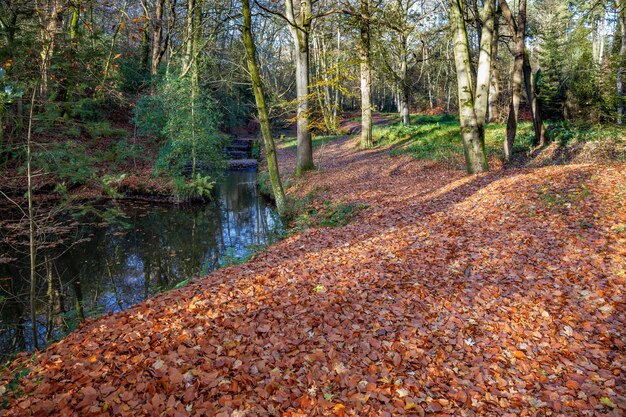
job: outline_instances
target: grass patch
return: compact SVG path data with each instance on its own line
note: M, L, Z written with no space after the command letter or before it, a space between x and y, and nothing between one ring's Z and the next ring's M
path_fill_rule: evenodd
M374 126L373 133L376 146L389 146L391 156L408 154L416 159L442 161L457 165L463 163L464 157L462 141L458 117L451 115L411 115L411 125L403 126L399 118L389 124ZM550 124L546 126L546 134L548 141L564 146L593 142L623 142L626 134L626 128L613 125L602 125L582 124L565 121ZM488 157L503 158L503 145L506 128L506 124L487 124L485 134L485 144ZM533 147L533 134L532 122L523 122L518 125L517 135L513 151L515 154L529 155Z
M579 123L568 121L553 122L546 128L546 137L548 141L558 143L561 145L567 145L574 142L581 143L612 140L613 141L623 141L626 134L626 129L622 126L607 124L601 124Z
M562 211L570 208L574 206L579 202L583 201L588 198L591 194L590 190L583 184L581 184L577 187L563 190L552 187L550 183L545 183L538 191L538 195L539 199L543 205L555 211Z
M336 134L338 135L314 136L312 138L312 142L313 148L317 148L327 143L331 142L340 138L344 137L346 135L342 135ZM297 145L297 138L293 137L287 137L280 141L277 142L279 148L284 149L296 149Z
M442 161L454 164L462 162L464 157L459 121L456 116L448 115L411 115L410 126L404 126L399 119L387 125L375 126L373 132L375 144L379 146L390 146L390 155L394 156L407 154L419 160L429 160ZM499 157L503 156L502 145L505 133L505 124L490 124L486 126L485 137L485 143L488 156L494 155ZM519 124L514 152L526 152L530 150L532 141L532 125L528 121Z
M353 202L325 200L317 204L313 203L317 199L314 192L304 198L293 201L287 215L287 220L289 225L290 231L297 232L314 227L339 227L347 225L356 216L358 212L367 208L368 204L357 202Z

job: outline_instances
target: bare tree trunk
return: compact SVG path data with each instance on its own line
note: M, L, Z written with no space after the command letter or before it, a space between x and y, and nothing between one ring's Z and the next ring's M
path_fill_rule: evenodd
M527 51L525 51L523 66L524 77L527 99L531 106L531 111L533 120L534 136L534 146L545 146L545 130L543 124L542 112L540 104L535 92L533 75Z
M53 0L51 4L38 1L37 6L41 28L42 45L41 54L41 68L40 99L44 106L48 98L49 88L49 80L50 76L49 72L52 58L54 53L54 49L56 36L59 31L62 24L62 17L66 7L66 4L60 0Z
M256 48L253 38L251 28L252 26L249 0L242 0L243 24L242 31L244 44L246 52L246 59L259 115L260 124L266 150L266 156L272 189L279 214L282 215L286 212L286 199L280 176L275 145L272 135L270 121L265 98L265 94L256 59Z
M526 7L526 0L520 0L517 23L515 23L511 10L508 6L506 0L501 0L501 8L504 16L515 35L514 62L512 73L511 96L511 100L509 108L509 113L507 121L506 134L504 145L504 156L506 161L510 161L512 157L514 143L516 136L517 126L519 119L519 110L521 98L523 75L523 67L525 47Z
M361 95L361 112L362 116L361 125L361 133L360 146L363 148L369 148L373 146L372 131L372 114L371 95L372 79L371 56L370 31L370 7L369 0L360 0L360 17L359 21L360 29L360 61Z
M494 21L494 39L492 45L492 72L489 97L488 120L490 122L495 122L499 120L500 116L499 100L501 91L500 84L500 75L497 57L498 53L499 26L498 19L499 15L497 15Z
M194 18L196 5L195 4L195 0L188 0L187 3L186 30L186 40L185 49L182 66L183 69L182 72L187 72L185 69L189 67L191 64L194 51L193 52L195 34L194 31Z
M622 125L625 111L624 88L624 75L626 63L626 1L623 0L619 2L619 9L618 11L621 43L619 54L617 70L617 101L618 99L617 108L617 123Z
M314 168L311 137L309 125L309 38L312 15L311 3L310 0L302 0L300 4L300 9L297 21L294 12L293 0L285 0L285 12L287 20L290 22L289 27L295 46L296 70L297 121L297 160L296 173L299 174L303 172Z
M592 25L592 50L593 60L596 65L601 65L603 60L604 52L605 37L604 33L605 29L605 18L603 14L600 17L593 20Z
M152 77L151 88L151 93L154 94L155 88L156 76L158 72L158 68L165 52L165 49L163 39L163 28L165 9L165 0L157 0L156 5L155 14L152 20L152 52L150 72Z
M485 24L481 32L479 63L477 74L476 91L474 85L470 62L469 43L463 15L463 5L457 0L451 0L450 19L454 29L454 39L453 44L457 75L459 110L462 136L468 173L472 174L489 170L485 151L484 138L484 121L485 121L491 71L491 43L493 39L493 32L494 0L486 0L484 7L484 18ZM491 21L491 26L486 23Z
M338 110L340 107L340 90L339 86L336 86L334 92L334 101L333 114L333 118L338 125ZM338 81L340 76L339 62L340 58L338 53L335 64L335 72L336 70L335 76ZM340 51L341 47L341 35L339 27L337 30L337 51Z
M408 52L407 37L403 34L401 35L402 49L400 55L401 62L400 65L400 87L401 91L400 96L400 114L402 118L403 125L408 126L410 123L410 112L409 105L410 95L408 77Z
M306 36L302 35L299 41L299 46L296 55L296 78L297 108L297 172L301 173L314 167L312 151L311 135L309 127L309 56L308 33Z
M140 63L141 67L146 73L149 71L150 51L151 47L150 42L149 27L149 23L147 20L144 24L142 35L141 52L141 58Z

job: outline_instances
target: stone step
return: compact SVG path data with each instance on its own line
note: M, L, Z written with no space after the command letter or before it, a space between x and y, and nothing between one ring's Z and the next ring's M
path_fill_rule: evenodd
M247 151L232 149L226 149L224 153L229 159L247 159L251 157L251 152Z
M243 169L250 168L256 168L259 162L255 159L233 159L228 161L228 165L230 169L234 169L243 168Z

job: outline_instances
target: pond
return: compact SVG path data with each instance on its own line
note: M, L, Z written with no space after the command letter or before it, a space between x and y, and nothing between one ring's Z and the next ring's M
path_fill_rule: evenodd
M63 247L38 252L36 312L39 343L56 340L75 328L82 316L97 315L123 310L151 296L184 284L192 277L208 273L214 269L246 259L257 249L273 241L280 235L281 223L274 209L256 190L256 172L229 172L217 187L217 198L211 204L186 206L133 202L114 202L105 207L121 216L121 220L107 223L75 222L71 230L71 239ZM32 349L31 324L29 310L29 258L26 250L5 244L0 246L0 353L2 357L13 352ZM0 230L2 242L7 242L7 238L12 232L5 228Z

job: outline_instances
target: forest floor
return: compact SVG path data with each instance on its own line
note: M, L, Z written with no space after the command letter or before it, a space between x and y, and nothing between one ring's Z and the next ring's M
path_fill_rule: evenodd
M497 170L474 176L407 155L389 156L388 149L356 151L356 138L342 138L315 149L319 169L291 182L289 193L294 198L316 195L309 204L321 207L329 200L362 205L350 224L335 228L312 228L290 236L241 265L221 269L179 290L173 290L122 312L86 322L80 329L39 354L22 355L2 372L0 390L6 403L2 415L179 415L260 416L356 415L363 416L426 415L624 415L626 411L626 268L626 164L554 166L539 168ZM284 147L279 154L284 173L293 172L295 150Z

